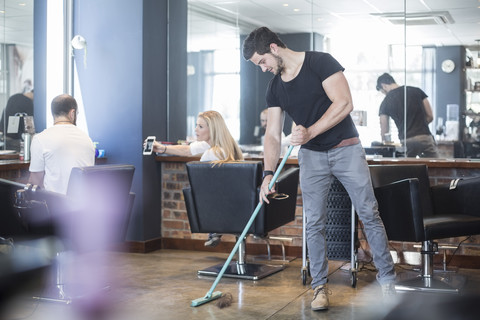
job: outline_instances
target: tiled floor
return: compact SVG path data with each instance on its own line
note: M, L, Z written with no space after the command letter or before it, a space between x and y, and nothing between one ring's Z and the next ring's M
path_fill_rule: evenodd
M444 312L433 313L449 305L448 311L457 313L456 308L461 306L464 313L469 307L470 295L480 292L480 270L459 269L457 275L468 276L463 291L459 296L406 293L397 294L397 300L385 302L382 297L380 287L376 282L373 266L367 265L358 274L357 288L352 288L349 267L343 261L330 261L329 288L331 292L329 311L311 312L310 305L312 290L302 284L301 271L302 259L292 260L283 271L258 281L222 278L215 290L231 293L234 300L230 307L220 309L212 302L196 307L189 306L192 300L205 296L212 285L215 277L197 278L196 270L226 261L227 254L173 250L161 250L149 254L109 253L108 272L114 286L93 300L98 304L108 300L111 306L110 311L98 319L132 320L169 319L364 319L384 319L390 311L397 317L390 316L386 319L453 319ZM74 303L70 305L34 301L21 297L17 297L8 302L6 310L0 318L4 320L23 319L41 320L68 319L96 319L91 315L84 316L81 312L83 305ZM409 277L414 274L402 267L397 267L399 278ZM466 316L454 319L468 319ZM480 301L476 295L477 304Z

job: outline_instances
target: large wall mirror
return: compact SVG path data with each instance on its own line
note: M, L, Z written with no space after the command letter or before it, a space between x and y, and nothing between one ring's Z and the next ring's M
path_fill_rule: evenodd
M9 132L9 117L18 114L26 114L33 117L33 63L34 59L33 52L33 12L34 0L0 0L0 112L2 113L0 129L1 135L1 149L5 152L18 152L21 136L18 132L23 127L17 123L17 121L12 119ZM16 133L12 132L16 129Z
M243 62L240 53L242 39L255 27L266 26L277 32L290 48L302 50L317 50L329 52L343 65L352 92L355 109L353 114L364 148L386 147L386 157L393 144L396 155L404 156L398 130L405 132L405 126L400 128L390 119L390 143L380 133L379 108L385 96L376 90L377 78L385 72L393 76L397 84L416 87L425 92L432 107L433 119L427 126L437 142L440 158L463 157L480 158L480 114L480 27L480 3L476 0L451 1L447 0L340 0L332 2L309 0L278 1L274 0L235 1L189 0L188 27L188 103L187 136L192 136L197 113L209 109L220 111L224 116L234 137L243 145L258 144L261 132L259 114L265 106L263 98L265 86L272 74L262 74L260 69L248 74L249 63Z

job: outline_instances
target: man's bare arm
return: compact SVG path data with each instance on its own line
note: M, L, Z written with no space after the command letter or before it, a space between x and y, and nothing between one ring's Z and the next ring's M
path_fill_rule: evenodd
M43 171L39 172L30 172L29 178L28 181L29 184L36 185L42 188L44 188L44 184L43 186L45 172Z
M275 171L280 156L281 146L281 134L283 127L284 114L280 107L270 107L268 110L267 125L264 142L264 169L266 170ZM270 182L272 177L271 175L264 178L260 193L261 201L265 201L268 203L267 195L272 192L274 192L274 189L268 191L268 185Z
M433 112L430 104L428 98L425 98L423 101L423 105L425 113L425 116L427 124L432 122L433 120Z
M389 123L389 116L381 114L379 118L380 118L381 137L382 141L386 140L385 139L385 134L389 133L390 132Z
M353 109L353 104L350 90L346 79L343 72L339 71L326 79L321 83L327 95L332 102L330 106L323 116L311 126L307 128L300 126L296 127L292 136L292 144L296 145L300 145L304 144L313 138L321 134L335 126L347 117Z

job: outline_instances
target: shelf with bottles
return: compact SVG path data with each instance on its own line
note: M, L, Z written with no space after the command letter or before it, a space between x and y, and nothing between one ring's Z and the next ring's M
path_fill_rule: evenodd
M467 76L466 91L466 95L467 111L471 107L480 108L480 68L467 68L466 76ZM476 110L476 112L480 111L480 110Z
M466 69L466 88L465 88L467 92L474 92L479 91L480 93L480 68L476 68L468 67Z

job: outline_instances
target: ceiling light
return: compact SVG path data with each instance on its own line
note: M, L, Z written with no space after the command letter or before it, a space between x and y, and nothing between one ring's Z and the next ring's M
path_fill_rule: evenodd
M289 5L290 4L286 3L282 5L285 7L288 7Z
M301 10L297 8L296 8L294 9L293 10L293 11L298 12Z
M379 17L388 21L393 24L399 24L403 25L405 21L407 26L412 25L428 25L447 24L451 24L455 22L449 12L445 11L429 11L427 12L419 12L407 13L399 12L377 13L372 13L371 15Z

